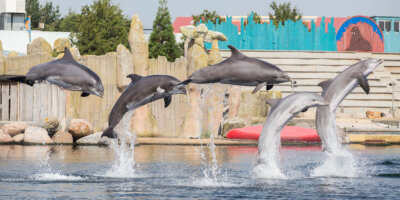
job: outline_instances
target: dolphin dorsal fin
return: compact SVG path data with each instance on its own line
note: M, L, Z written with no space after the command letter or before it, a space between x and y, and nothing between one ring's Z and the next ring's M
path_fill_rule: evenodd
M332 81L332 79L328 79L328 80L323 81L319 83L318 82L318 86L320 86L323 90L323 91L327 88L328 88Z
M74 59L70 51L66 46L64 50L64 55L62 59L67 60L74 60Z
M269 106L273 107L281 100L279 99L270 99L266 101L266 104L271 105Z
M130 83L133 83L137 81L138 80L142 79L143 77L139 75L135 74L130 74L126 76L126 77L131 79L132 82Z
M237 49L234 47L230 45L228 45L228 49L229 47L231 51L231 58L239 59L240 60L246 58L246 56Z

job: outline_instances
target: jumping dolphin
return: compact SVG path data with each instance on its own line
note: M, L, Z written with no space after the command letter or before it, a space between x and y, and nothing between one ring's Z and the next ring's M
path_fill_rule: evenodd
M65 48L63 58L52 61L45 63L33 66L26 75L22 76L16 76L8 79L14 81L21 82L33 86L35 81L40 81L45 80L49 82L67 90L76 91L80 91L82 92L81 96L84 97L88 96L92 94L102 97L104 93L104 88L101 80L98 75L87 67L75 61L73 57L68 48Z
M321 106L317 108L316 117L316 127L323 146L323 149L331 153L333 148L340 148L340 143L338 135L337 137L336 118L336 110L338 106L351 91L360 85L364 91L368 94L370 89L368 82L367 77L373 70L384 61L380 59L369 58L361 61L352 65L345 70L339 74L333 79L324 81L317 85L323 88L322 96L329 102L329 106Z
M131 74L127 76L133 80L124 91L114 105L109 115L108 122L109 127L103 132L102 137L105 136L111 138L116 138L117 136L113 129L118 125L125 113L132 110L149 103L163 98L165 103L165 107L168 107L172 99L172 95L177 94L186 94L186 90L185 85L180 84L179 85L180 81L174 77L166 75L152 75L144 77L135 74Z
M276 99L268 100L267 103L271 106L271 110L268 115L261 132L258 144L259 157L257 165L255 169L259 173L266 174L266 176L284 176L280 172L277 162L278 162L278 155L280 143L280 133L284 126L288 122L299 113L306 111L310 107L318 106L323 105L327 105L328 103L323 97L315 93L309 92L301 92L292 94L282 99Z
M254 94L264 86L269 90L276 84L291 81L290 77L276 66L267 62L254 58L250 58L246 56L233 46L229 45L228 46L231 50L231 57L217 64L200 69L192 73L188 79L182 82L182 84L195 83L200 84L213 83L217 83L247 86L257 86L253 91Z

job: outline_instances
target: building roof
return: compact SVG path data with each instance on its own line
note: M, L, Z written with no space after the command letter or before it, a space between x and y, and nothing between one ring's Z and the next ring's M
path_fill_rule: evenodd
M180 26L182 26L193 25L193 21L192 17L176 17L174 23L173 21L173 26L172 24L174 31L174 33L180 33Z

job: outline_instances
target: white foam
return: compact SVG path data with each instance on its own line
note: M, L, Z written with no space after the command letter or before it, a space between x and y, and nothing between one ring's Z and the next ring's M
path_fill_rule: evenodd
M272 163L266 164L268 163L260 163L255 166L252 171L253 178L275 179L285 179L287 178L281 171L277 165L272 165L274 166L269 165Z
M78 181L85 180L85 178L79 176L63 175L59 173L41 173L43 174L38 174L33 176L34 179L38 181Z
M353 155L349 152L343 149L339 151L335 151L335 154L327 153L326 154L326 158L323 162L323 164L315 168L311 174L312 177L358 177L360 174L359 170L357 166L357 161Z
M311 174L312 177L355 177L359 176L360 172L357 165L357 160L352 153L347 150L346 148L341 145L336 125L336 115L331 115L330 123L327 128L326 135L320 138L325 138L325 143L330 150L325 153L326 157L323 164L315 168Z
M192 182L189 186L196 187L230 187L238 187L241 185L237 184L231 183L224 181L215 181L211 179L210 179L202 178L204 179L197 180Z

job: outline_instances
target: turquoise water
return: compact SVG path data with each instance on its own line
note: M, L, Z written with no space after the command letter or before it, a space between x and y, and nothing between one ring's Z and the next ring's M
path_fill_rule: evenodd
M400 195L400 146L380 147L367 147L360 145L353 145L347 146L356 159L358 168L357 177L335 177L313 176L313 170L322 164L326 156L319 147L282 147L280 152L282 156L281 164L285 179L268 179L258 178L251 173L258 156L256 147L221 146L215 147L215 157L217 162L213 164L212 153L208 147L204 146L204 159L202 159L202 151L200 146L180 146L142 145L135 148L135 165L129 174L109 174L115 159L114 151L107 147L87 146L20 146L0 145L0 199L19 199L23 198L34 199L103 199L107 198L122 199L185 199L189 198L204 199L264 199L268 198L295 199L363 199L367 198L382 199L398 199Z

